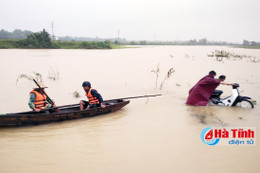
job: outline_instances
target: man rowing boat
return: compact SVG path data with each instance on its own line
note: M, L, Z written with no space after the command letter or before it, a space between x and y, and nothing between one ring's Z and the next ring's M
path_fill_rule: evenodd
M39 84L40 88L35 88L30 92L30 96L28 104L31 109L36 112L46 111L47 110L52 108L56 108L54 109L56 112L60 112L59 111L56 107L55 103L52 101L54 103L52 103L48 100L44 90L45 88L49 88L42 83L40 81Z

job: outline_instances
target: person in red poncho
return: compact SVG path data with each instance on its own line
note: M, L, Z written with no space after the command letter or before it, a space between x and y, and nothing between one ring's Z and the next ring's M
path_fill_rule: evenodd
M192 87L189 91L189 95L186 102L187 105L200 106L207 106L210 97L213 92L219 85L219 84L230 85L234 85L229 83L223 83L224 79L220 78L218 79L214 79L215 75L216 77L216 72L214 71L210 71L208 75L199 80L196 85Z

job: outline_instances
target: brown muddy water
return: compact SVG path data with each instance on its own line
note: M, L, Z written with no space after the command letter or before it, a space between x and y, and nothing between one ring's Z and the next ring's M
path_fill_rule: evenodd
M260 172L260 145L252 146L208 146L201 141L200 136L202 129L213 126L222 127L256 127L256 139L260 139L259 131L260 127L260 63L252 63L247 60L217 62L212 58L206 56L216 49L229 51L250 56L260 57L260 50L254 50L235 48L203 46L148 46L140 48L109 50L0 50L0 113L25 111L29 109L27 105L29 94L34 85L31 81L21 80L16 84L17 77L23 73L31 74L32 71L40 72L44 77L44 83L50 87L46 90L50 96L55 99L57 105L78 103L80 99L84 99L84 93L80 84L85 80L91 81L94 88L98 90L102 95L106 99L162 92L162 97L132 100L125 108L113 113L95 117L36 126L17 128L0 128L0 173L26 173L30 172L45 173L49 172L76 173L88 172L93 173L144 173L201 172L223 173L228 172L242 173L246 172L255 173ZM249 109L211 106L205 107L191 107L184 104L189 90L199 79L207 74L211 70L215 70L219 75L224 74L228 77L226 82L236 82L240 84L241 95L251 96L257 103L254 109ZM166 81L162 91L155 89L155 74L150 71L156 68L156 64L160 64L159 85L171 67L175 69L173 76ZM47 80L48 74L52 70L57 70L60 74L60 79L56 81ZM231 86L219 86L224 92L224 96L231 94ZM81 98L73 98L73 91L77 91L81 94Z

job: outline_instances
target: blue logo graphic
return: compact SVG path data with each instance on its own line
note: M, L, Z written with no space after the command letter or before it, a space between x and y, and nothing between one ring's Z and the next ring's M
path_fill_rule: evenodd
M213 138L213 132L212 127L208 127L204 129L203 129L200 136L201 136L201 139L205 144L210 145L216 145L219 141L221 139L217 138L215 138L217 139Z

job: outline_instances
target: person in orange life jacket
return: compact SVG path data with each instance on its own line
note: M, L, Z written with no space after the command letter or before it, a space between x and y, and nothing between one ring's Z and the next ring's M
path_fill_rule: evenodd
M89 102L82 100L80 102L80 110L84 110L85 109L87 110L91 108L102 107L100 108L105 108L105 105L103 103L103 99L102 97L95 89L91 88L91 83L87 81L86 81L84 82L83 82L82 86L89 101Z
M30 98L28 104L31 109L36 112L38 112L46 110L52 108L56 108L56 106L54 102L53 101L53 106L49 101L48 103L47 96L38 88L33 88L35 89L30 92ZM43 85L44 84L40 82L39 84L40 86L43 90L47 87ZM53 109L57 112L59 110L57 109Z

